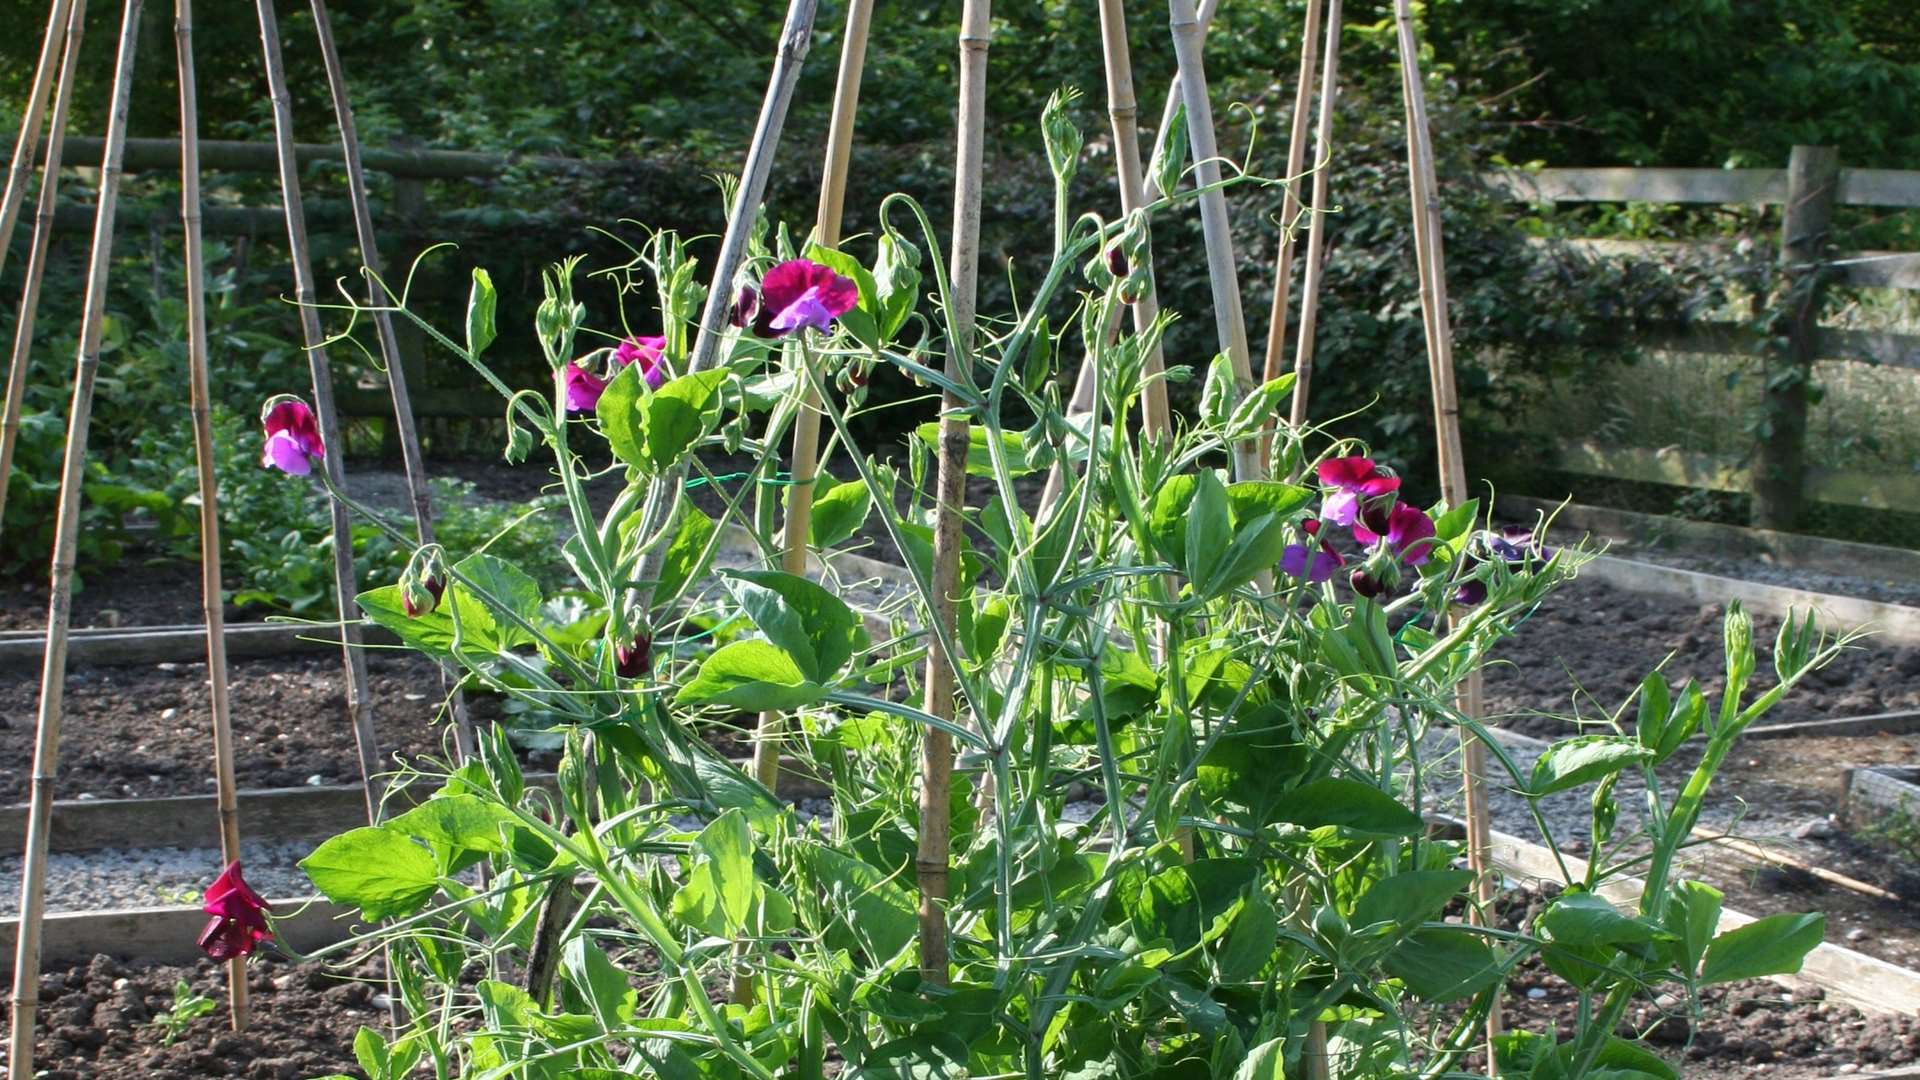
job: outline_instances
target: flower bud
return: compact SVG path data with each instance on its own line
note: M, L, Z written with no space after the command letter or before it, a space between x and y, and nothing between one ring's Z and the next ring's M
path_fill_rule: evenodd
M616 646L614 655L616 675L621 678L634 679L643 677L650 671L652 637L648 631L637 632L630 645Z

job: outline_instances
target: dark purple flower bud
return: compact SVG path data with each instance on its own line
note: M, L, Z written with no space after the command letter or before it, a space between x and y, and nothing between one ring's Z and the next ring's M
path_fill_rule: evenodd
M445 584L431 575L422 578L417 582L403 582L401 592L402 606L407 617L417 619L436 610L445 590Z
M614 656L616 675L622 678L631 679L643 677L650 671L651 661L651 634L643 631L636 634L631 644L616 647Z
M752 324L759 309L759 293L752 284L742 284L729 313L729 323L736 328L745 328Z
M1129 264L1124 252L1118 244L1107 249L1106 256L1107 266L1111 274L1118 279L1125 279L1129 274Z
M1485 582L1477 579L1471 579L1460 584L1455 592L1454 601L1463 606L1471 606L1476 605L1484 601L1489 593Z
M1350 584L1354 591L1360 595L1369 598L1376 598L1387 590L1387 586L1364 570L1355 570L1350 577Z

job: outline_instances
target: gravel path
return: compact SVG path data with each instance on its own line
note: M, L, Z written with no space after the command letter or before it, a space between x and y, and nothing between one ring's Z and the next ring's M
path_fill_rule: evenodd
M220 874L224 864L219 849L160 848L111 849L50 855L46 894L48 912L59 912L166 905L199 905L206 887ZM307 842L242 842L242 862L247 883L268 899L311 895L312 888L296 865L315 845ZM0 859L0 916L18 916L23 861L18 855Z

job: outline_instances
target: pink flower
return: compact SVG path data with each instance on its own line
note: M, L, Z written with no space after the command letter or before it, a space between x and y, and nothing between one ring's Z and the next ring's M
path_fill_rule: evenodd
M213 959L222 960L249 955L261 941L271 940L273 936L264 914L269 908L267 902L251 889L243 879L239 861L229 865L208 889L202 907L212 917L198 940L198 946Z
M567 410L571 412L590 412L594 410L601 395L608 385L608 380L600 378L576 363L568 362L562 372Z
M616 365L623 367L637 362L642 377L650 388L658 389L666 380L669 373L663 359L666 340L663 336L637 336L624 339L613 351L613 359Z
M1371 459L1359 455L1322 461L1318 467L1318 475L1322 486L1331 489L1324 498L1321 510L1321 517L1337 525L1350 526L1358 519L1364 502L1392 494L1400 488L1400 479L1381 470Z
M1309 547L1305 544L1289 544L1284 550L1280 565L1282 572L1294 578L1306 577L1311 583L1317 584L1330 580L1336 570L1345 565L1345 560L1321 533L1321 522L1309 518L1302 526L1309 537L1318 537L1318 542L1309 559Z
M760 284L761 312L755 320L754 329L760 336L781 337L804 327L827 332L834 320L853 308L858 303L858 290L854 282L823 265L804 259L794 259L777 265L767 272Z
M325 450L313 412L306 403L292 396L281 395L270 399L263 408L261 417L265 436L262 458L262 467L277 468L292 475L309 475L313 463L323 459Z
M1396 504L1389 512L1370 507L1363 512L1362 520L1353 525L1353 535L1364 545L1383 544L1403 565L1415 567L1422 565L1430 558L1436 531L1432 520L1423 510L1404 504Z

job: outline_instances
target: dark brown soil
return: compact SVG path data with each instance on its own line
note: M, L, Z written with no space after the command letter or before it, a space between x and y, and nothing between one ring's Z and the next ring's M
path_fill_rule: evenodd
M1567 715L1593 719L1617 708L1657 664L1673 653L1665 671L1675 689L1694 677L1715 706L1724 683L1723 609L1662 597L1621 592L1592 580L1576 580L1549 598L1498 651L1485 676L1489 717L1503 727L1546 738L1572 733ZM1827 667L1809 676L1760 721L1764 724L1820 720L1920 708L1920 648L1866 639ZM1773 686L1772 645L1780 625L1777 619L1755 616L1753 637L1759 657L1747 700Z
M204 960L193 966L132 968L105 956L47 972L41 979L41 1016L37 1063L41 1080L185 1080L208 1077L236 1077L248 1080L298 1080L340 1074L363 1079L352 1054L353 1039L360 1026L385 1027L387 1010L375 1002L374 967L339 978L318 965L296 966L271 953L261 953L249 964L253 1019L245 1032L232 1032L228 1018L224 966ZM173 1008L175 983L184 978L195 993L215 1000L217 1008L193 1021L171 1045L163 1045L166 1031L154 1018Z
M204 662L142 667L76 667L67 679L57 797L124 798L211 792L211 717ZM229 667L237 776L243 788L299 787L317 775L326 784L358 782L358 757L345 709L342 663L337 653L235 661ZM382 758L444 755L443 738L448 735L439 670L423 657L375 650L368 655L369 689ZM38 671L0 671L0 802L20 802L27 796L39 696ZM477 718L486 718L492 702L479 698L472 703Z

